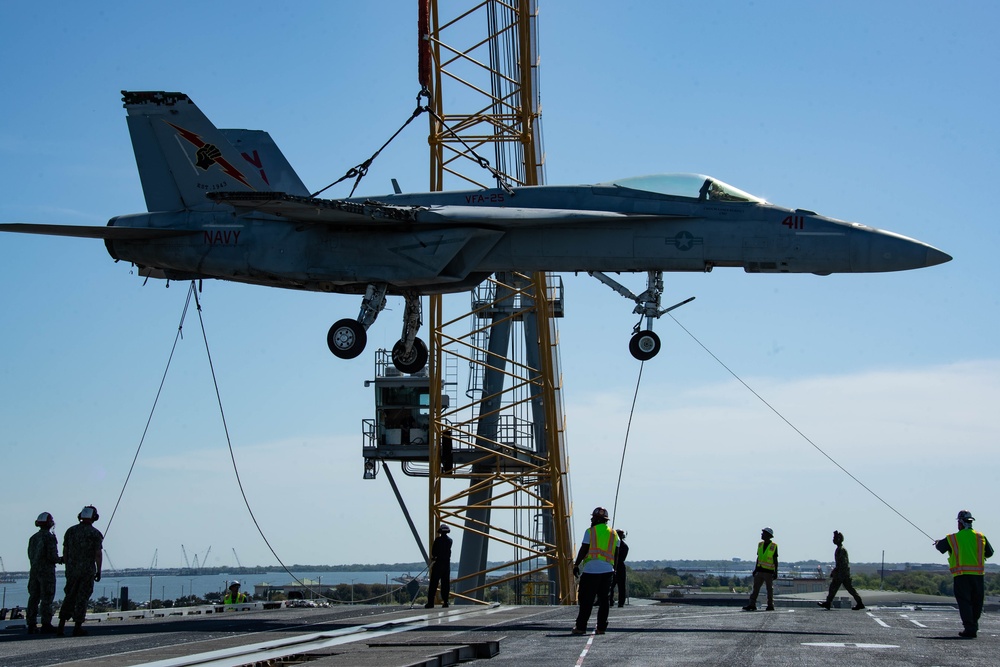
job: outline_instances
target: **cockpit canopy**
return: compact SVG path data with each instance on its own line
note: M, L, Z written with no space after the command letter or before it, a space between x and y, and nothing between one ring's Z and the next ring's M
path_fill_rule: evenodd
M764 199L757 197L709 176L689 173L675 173L673 174L659 174L627 178L599 184L603 186L612 186L652 192L667 195L685 197L709 201L766 203Z

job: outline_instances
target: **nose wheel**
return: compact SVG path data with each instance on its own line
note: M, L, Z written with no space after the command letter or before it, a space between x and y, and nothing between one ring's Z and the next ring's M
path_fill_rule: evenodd
M651 330L643 330L634 334L630 340L629 345L629 350L633 357L641 361L645 361L651 359L657 355L661 348L661 342L659 337Z

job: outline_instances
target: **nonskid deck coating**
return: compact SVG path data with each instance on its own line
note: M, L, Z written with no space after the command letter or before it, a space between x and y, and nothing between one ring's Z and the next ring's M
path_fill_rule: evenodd
M1000 613L988 612L983 616L978 640L961 640L956 634L961 628L957 610L951 605L915 606L873 606L863 611L817 609L809 602L779 603L775 612L743 612L736 606L685 604L639 604L613 609L607 635L591 634L580 636L570 635L577 608L540 606L480 608L458 607L432 610L359 606L324 609L287 609L230 613L214 617L119 621L88 624L89 636L55 638L26 635L22 629L0 632L0 665L15 667L54 665L126 667L159 661L163 664L197 664L198 657L212 651L218 656L241 646L279 642L318 633L343 637L344 641L319 652L312 666L434 664L442 652L464 645L484 646L496 641L500 652L490 658L470 659L468 650L461 664L515 665L836 665L866 663L885 665L994 665L1000 642ZM372 628L396 627L398 623L406 627L388 636L375 637ZM245 657L215 664L247 664Z

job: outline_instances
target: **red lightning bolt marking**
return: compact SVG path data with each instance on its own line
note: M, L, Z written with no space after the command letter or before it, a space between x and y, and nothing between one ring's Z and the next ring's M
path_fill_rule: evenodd
M224 172L245 185L252 190L256 190L249 183L240 171L233 166L224 157L218 157L213 160ZM186 140L197 148L201 148L206 145L199 135L192 132L167 121L164 121L173 128Z

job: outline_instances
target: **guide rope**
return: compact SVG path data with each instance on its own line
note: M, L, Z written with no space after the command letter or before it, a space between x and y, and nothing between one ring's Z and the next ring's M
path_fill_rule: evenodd
M170 367L178 343L183 337L183 327L192 296L195 290L195 283L192 281L186 297L174 342L170 352L164 372L139 443L120 493L104 532L106 538L133 471L147 434Z
M875 498L907 523L929 539L934 541L934 539L849 471L805 434L738 375L672 315L668 313L675 323L721 366L762 403L783 421L803 439L838 468Z
M668 313L678 326L721 366L761 402L810 445L866 491L907 523L933 542L933 538L848 470L812 440L779 411L765 399L675 318L674 315ZM613 508L611 525L614 525L628 441L643 369L645 363L641 361L631 408L629 415L621 457L621 461Z
M628 440L641 380L644 364L641 360L630 412L626 429L625 438L622 451L621 460L612 513L610 525L614 526L614 522L616 514L619 494L623 471Z
M257 520L244 490L236 459L222 403L220 391L213 364L200 302L194 281L192 281L186 296L176 335L142 435L116 503L104 531L105 538L110 532L110 528L120 505L147 435L162 392L165 385L166 378L179 343L183 338L183 329L191 302L193 297L195 302L221 417L235 476L249 514L263 541L286 573L303 588L316 596L341 604L350 604L349 602L332 598L306 585L292 573L275 551ZM392 596L405 586L401 585L380 595L354 601L354 603L365 603ZM117 569L111 561L109 551L102 549L113 570ZM416 578L422 576L420 572Z

